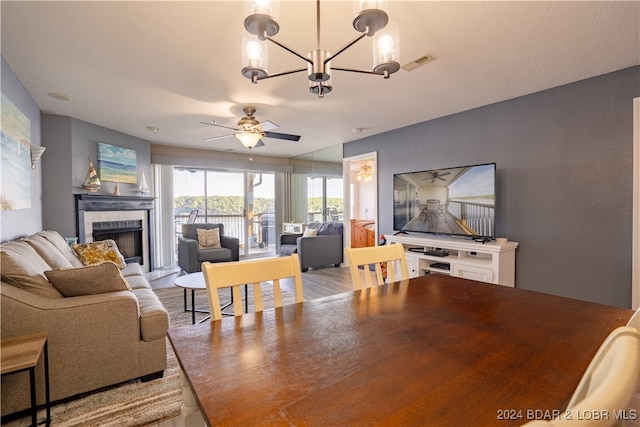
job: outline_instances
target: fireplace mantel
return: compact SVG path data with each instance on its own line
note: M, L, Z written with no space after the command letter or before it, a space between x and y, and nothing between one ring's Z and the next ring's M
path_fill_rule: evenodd
M76 210L94 211L119 210L153 210L155 197L135 196L113 196L103 195L81 194L75 194L76 206Z
M154 253L153 225L154 217L153 213L155 197L137 196L118 196L83 194L75 194L76 226L76 231L79 243L87 243L86 234L87 226L85 223L88 213L104 211L116 212L135 211L144 211L145 245L148 249L148 260L149 272L154 270Z

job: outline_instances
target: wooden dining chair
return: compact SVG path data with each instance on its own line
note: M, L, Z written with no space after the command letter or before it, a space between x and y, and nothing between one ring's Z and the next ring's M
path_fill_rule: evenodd
M385 277L390 282L409 279L409 272L403 245L399 243L394 244L370 247L354 248L345 247L344 251L350 270L353 285L355 290L363 289L362 274L364 270L365 283L366 287L371 287L375 285L381 285L385 283ZM373 273L369 266L373 264L376 267ZM386 265L386 270L383 274L383 265ZM363 270L358 267L364 266ZM375 284L374 281L374 272L375 274Z
M241 287L245 285L253 285L255 312L263 311L264 307L261 286L261 282L273 281L274 307L282 307L283 303L280 283L280 279L292 277L294 281L295 299L296 303L303 302L303 293L299 259L297 253L289 256L274 258L265 258L239 262L212 263L208 262L202 263L202 270L204 275L212 321L222 319L221 306L217 289L224 288L232 288L233 301L242 302ZM243 315L242 303L234 304L234 316Z
M625 410L628 416L629 405L637 389L640 372L640 332L632 327L624 326L616 329L607 337L593 358L572 396L565 411L561 413L561 417L549 421L537 420L524 424L528 427L554 426L552 427L585 426L603 427L607 426L622 425L623 417L614 418L614 414L623 414ZM607 414L607 417L585 417L584 414Z
M640 331L640 306L636 311L635 313L630 319L627 324L627 326L633 327L638 330Z

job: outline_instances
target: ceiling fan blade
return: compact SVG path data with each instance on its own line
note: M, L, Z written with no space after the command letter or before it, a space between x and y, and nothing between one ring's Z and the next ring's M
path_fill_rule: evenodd
M287 140L296 142L299 141L300 137L299 135L294 135L281 133L269 132L264 132L264 136L267 137L277 139Z
M280 127L276 124L268 120L262 122L262 126L261 130L266 132L270 130L279 128Z
M443 181L446 181L446 179L439 177L436 178Z
M256 148L260 147L265 146L264 142L261 140L257 141L259 142L252 148Z
M446 173L437 174L440 176L445 176L450 174L452 172L444 172Z
M224 135L213 137L203 139L203 141L211 141L224 138L235 135L233 134L228 134Z
M218 124L215 122L199 122L202 124L218 127L236 131L240 130L238 128L234 128Z

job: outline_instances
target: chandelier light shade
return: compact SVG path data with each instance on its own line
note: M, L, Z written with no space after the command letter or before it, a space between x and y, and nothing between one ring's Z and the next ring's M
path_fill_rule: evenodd
M397 25L389 22L385 1L371 1L355 0L353 27L360 34L334 53L320 48L320 0L316 0L316 20L317 48L304 55L299 53L273 38L279 32L280 26L277 20L277 0L248 0L245 7L246 15L244 25L247 35L243 40L243 62L242 75L255 84L260 80L306 71L310 82L309 90L320 98L332 91L331 79L333 70L379 75L387 79L400 69L399 58L399 30ZM332 67L331 61L366 36L373 38L373 66L371 70ZM272 43L298 57L307 64L306 68L301 68L269 75L266 58L266 42Z
M398 71L400 67L398 60L399 56L399 36L398 38L399 29L397 24L391 22L383 29L377 32L374 37L373 50L373 69L376 74L382 74L386 79L392 74Z
M280 28L277 21L279 18L279 2L275 0L247 0L245 3L245 17L254 17L245 19L245 27L249 33L259 36L261 40L265 40L263 36L265 32L270 36L276 35Z
M243 64L248 65L242 69L242 75L250 79L257 79L267 77L268 73L267 69L268 65L268 46L266 41L257 38L244 31L242 41Z

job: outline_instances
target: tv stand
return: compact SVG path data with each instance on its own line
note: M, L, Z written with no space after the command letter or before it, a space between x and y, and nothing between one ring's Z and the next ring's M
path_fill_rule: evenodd
M518 246L517 242L510 242L499 244L493 241L479 242L444 236L386 235L388 244L397 243L403 244L411 278L426 274L444 274L511 287L515 287L515 251ZM428 254L433 251L439 251L439 256ZM442 251L448 251L448 256L440 256Z

